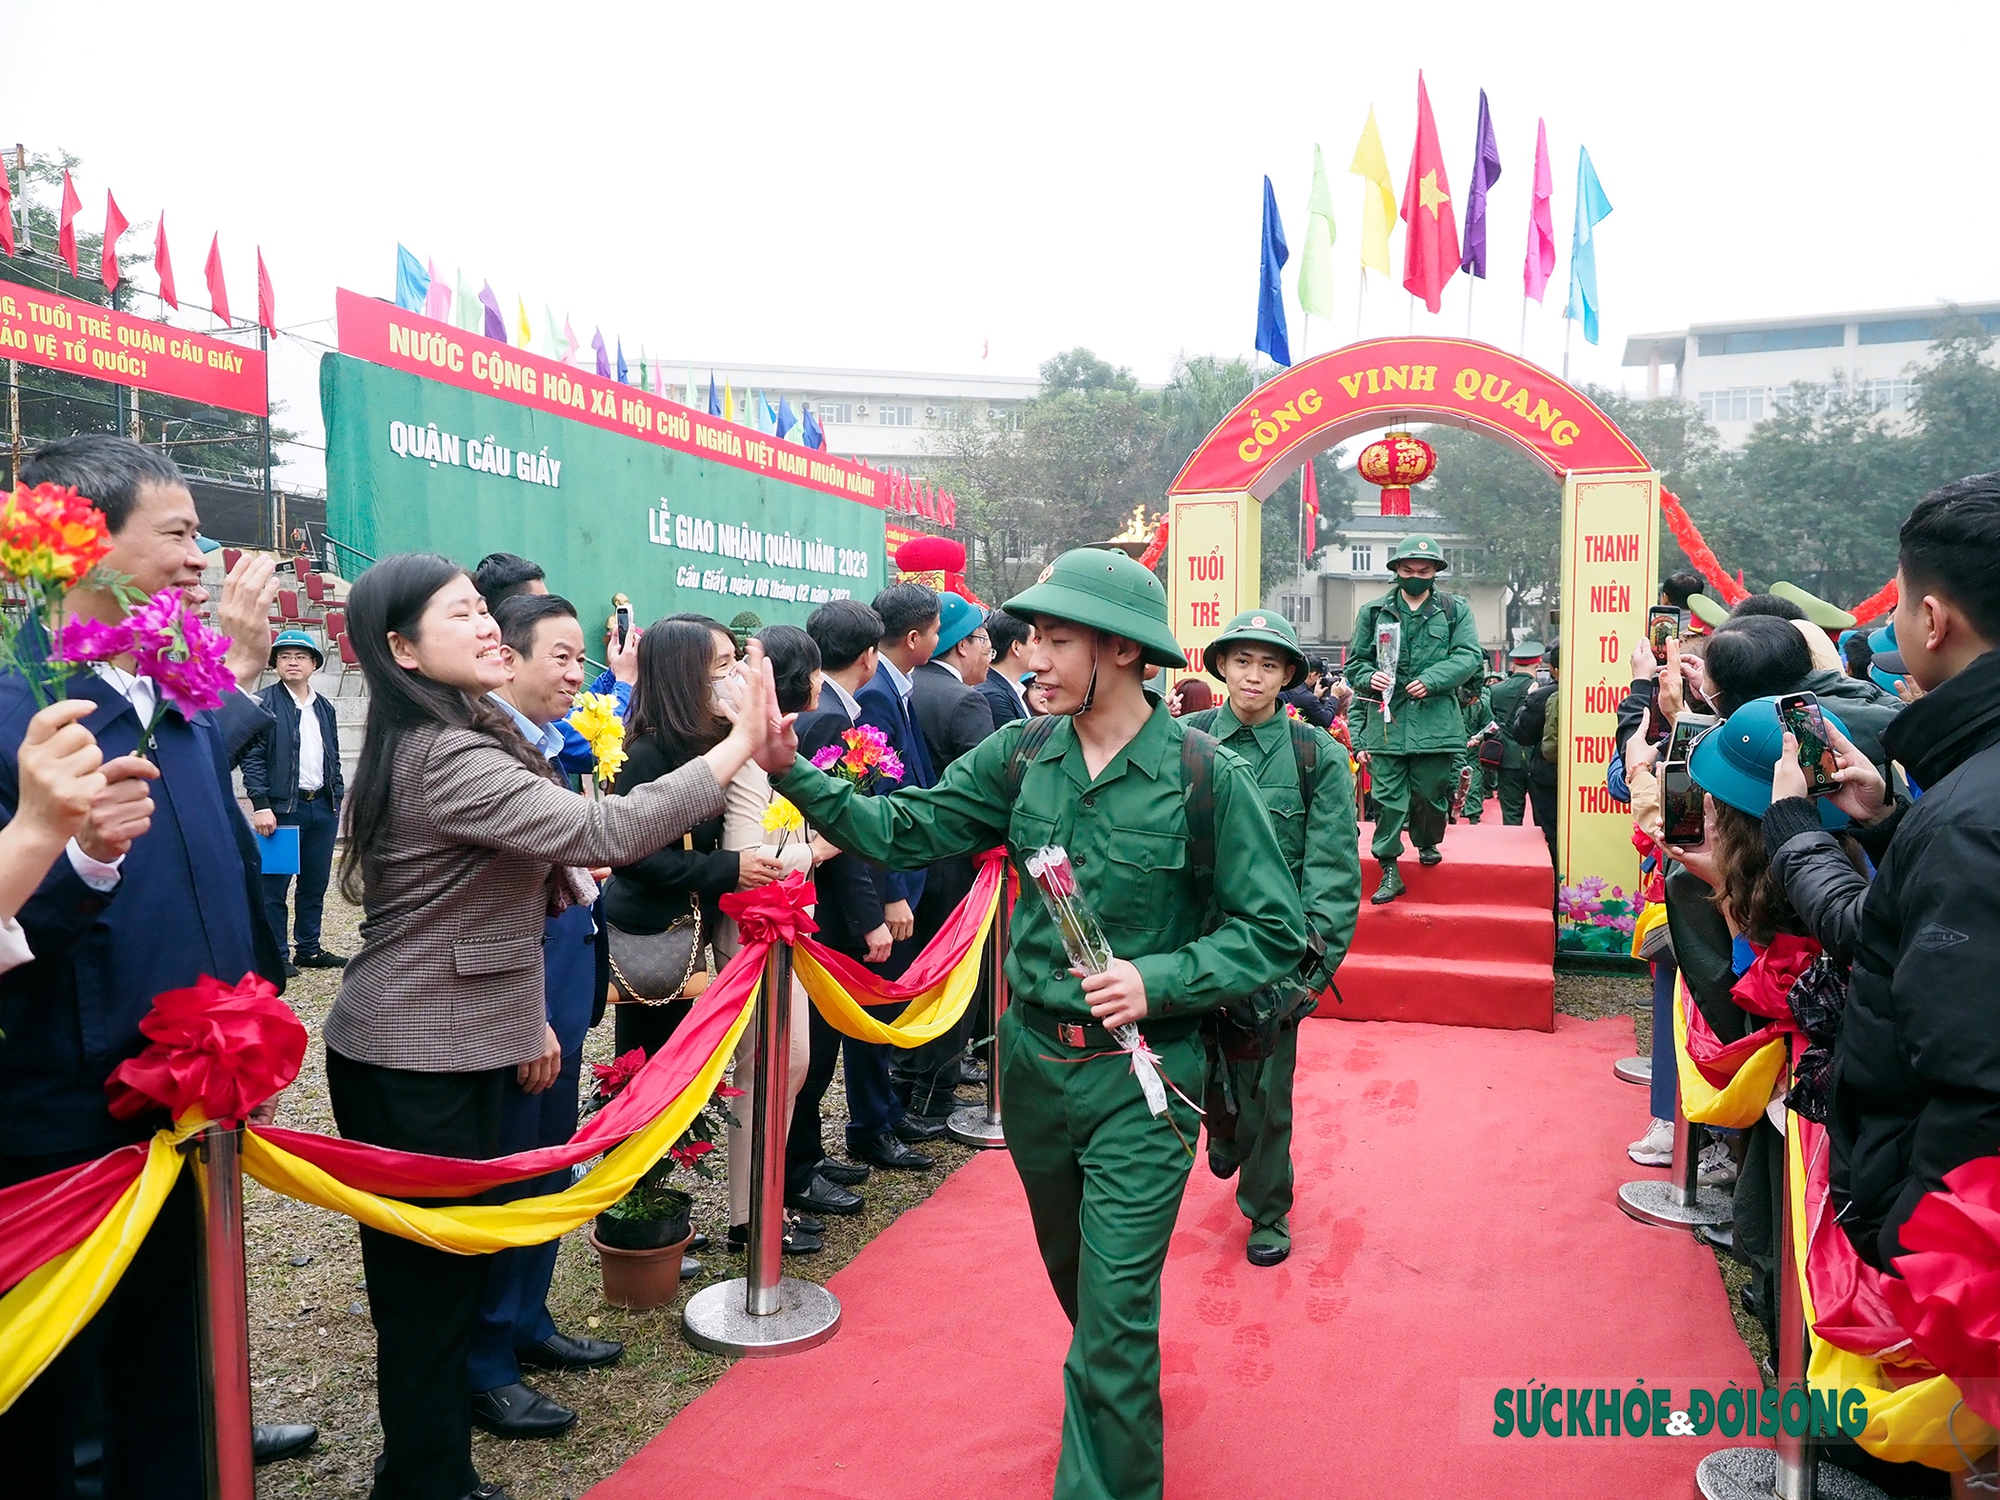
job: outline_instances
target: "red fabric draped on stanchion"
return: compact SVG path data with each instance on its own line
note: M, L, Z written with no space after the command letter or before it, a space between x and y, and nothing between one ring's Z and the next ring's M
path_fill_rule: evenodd
M975 886L898 980L887 980L850 958L807 938L799 943L845 988L868 1004L886 1004L908 1000L940 985L962 959L978 932L986 906L1008 868L1004 849L994 849L981 855Z
M1748 591L1726 572L1677 497L1663 487L1659 493L1662 514L1680 547L1703 577L1717 592L1717 598L1731 607L1747 596Z
M1805 1206L1808 1235L1807 1266L1815 1316L1814 1333L1840 1348L1898 1366L1920 1366L1922 1361L1910 1346L1910 1336L1884 1289L1893 1279L1861 1260L1845 1233L1834 1220L1830 1194L1830 1144L1824 1127L1801 1117L1797 1121L1802 1159L1806 1165Z
M1945 1176L1945 1190L1924 1195L1899 1233L1907 1252L1895 1260L1902 1279L1883 1278L1882 1292L1918 1351L1957 1384L1967 1405L1987 1422L2000 1427L2000 1157L1986 1156L1968 1162Z
M149 1147L143 1142L116 1149L106 1156L0 1189L0 1290L13 1285L41 1265L85 1240L142 1172Z

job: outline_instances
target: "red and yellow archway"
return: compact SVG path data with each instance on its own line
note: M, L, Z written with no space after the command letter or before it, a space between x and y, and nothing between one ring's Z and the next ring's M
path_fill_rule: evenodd
M1194 449L1168 491L1171 549L1169 588L1175 631L1195 671L1202 649L1235 612L1262 603L1258 563L1262 502L1313 455L1365 431L1410 423L1442 423L1491 436L1528 454L1562 482L1561 643L1562 647L1560 860L1562 884L1574 892L1626 893L1635 881L1628 809L1607 795L1604 772L1613 748L1616 706L1629 686L1628 654L1657 592L1659 481L1639 448L1582 392L1541 367L1489 345L1469 340L1409 337L1358 342L1306 360L1255 390ZM1565 923L1565 946L1607 947L1617 930L1583 920Z

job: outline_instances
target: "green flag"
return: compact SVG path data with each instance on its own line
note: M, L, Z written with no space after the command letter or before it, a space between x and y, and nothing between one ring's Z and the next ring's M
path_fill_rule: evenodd
M467 331L478 332L483 328L484 308L466 281L462 269L455 271L456 283L455 309L459 326Z
M1334 274L1332 248L1335 236L1332 201L1321 149L1315 145L1312 185L1308 202L1308 216L1298 283L1299 302L1304 313L1330 320L1334 311Z
M545 324L549 357L561 360L566 356L566 345L560 329L554 319L552 309L545 304Z

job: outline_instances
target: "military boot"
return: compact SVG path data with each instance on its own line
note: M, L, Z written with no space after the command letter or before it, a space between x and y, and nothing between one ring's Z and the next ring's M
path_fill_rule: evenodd
M1381 861L1382 877L1377 890L1370 899L1372 904L1384 904L1405 893L1406 887L1399 873L1395 859L1386 859Z
M1419 863L1427 868L1442 863L1443 857L1441 850L1436 846L1428 846L1419 849Z

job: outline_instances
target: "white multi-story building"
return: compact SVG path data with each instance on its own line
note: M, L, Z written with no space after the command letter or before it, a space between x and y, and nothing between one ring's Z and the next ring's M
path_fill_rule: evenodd
M1662 395L1662 368L1673 366L1672 395L1694 402L1728 448L1740 447L1757 424L1791 402L1798 381L1821 389L1837 384L1895 418L1908 411L1915 389L1909 367L1926 359L1931 345L1953 313L1979 323L1988 333L2000 334L2000 303L1977 303L1950 308L1938 306L1695 325L1678 332L1629 337L1622 366L1648 369L1647 396Z
M710 375L731 393L740 410L760 394L774 408L787 399L796 413L808 405L823 424L829 452L923 473L925 427L963 409L1010 419L1040 392L1039 381L1033 377L951 374L772 365L751 365L669 359L661 363L670 380L677 374L682 378L666 388L669 397L706 410ZM691 392L686 382L690 371L695 382Z

